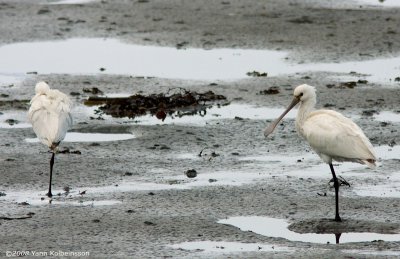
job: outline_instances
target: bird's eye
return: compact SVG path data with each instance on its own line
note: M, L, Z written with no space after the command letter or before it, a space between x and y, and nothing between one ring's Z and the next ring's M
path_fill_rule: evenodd
M302 94L301 92L299 96L303 96L303 92Z

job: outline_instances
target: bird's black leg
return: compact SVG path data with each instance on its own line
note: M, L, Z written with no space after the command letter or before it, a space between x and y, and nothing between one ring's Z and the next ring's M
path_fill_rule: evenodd
M50 162L50 175L49 186L49 190L47 194L47 196L51 198L52 196L51 188L52 180L52 174L54 162L55 152L54 150L52 153L52 156Z
M335 233L336 244L339 244L340 242L340 238L342 233Z
M334 182L335 194L336 210L335 221L340 222L341 220L340 216L339 215L339 182L336 176L332 163L329 163L329 164L332 174Z

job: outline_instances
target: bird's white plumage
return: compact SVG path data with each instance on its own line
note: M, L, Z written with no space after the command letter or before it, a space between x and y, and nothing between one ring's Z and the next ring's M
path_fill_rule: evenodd
M273 131L284 116L294 107L300 102L300 106L296 118L296 129L301 136L305 138L315 152L321 157L324 162L328 163L333 177L333 181L335 189L335 221L340 222L341 220L339 213L339 188L340 184L333 167L332 160L356 162L364 164L372 168L375 167L376 156L375 156L372 145L361 129L350 119L337 112L330 110L315 110L316 98L315 88L306 84L296 86L294 93L294 98L286 110L268 127L264 131L264 136L269 136Z
M300 98L300 105L296 121L296 128L300 135L304 137L316 153L327 163L332 163L332 160L356 162L364 164L370 167L375 167L376 157L372 145L361 129L350 119L335 111L331 110L318 110L314 111L314 106L316 102L315 88L308 85L301 85L295 88L295 98Z
M72 117L70 112L71 110L72 103L68 96L57 90L50 89L48 85L44 82L40 82L35 86L36 95L32 98L28 116L29 120L32 124L34 132L42 143L53 149L63 140L68 130L72 125Z
M347 161L363 163L371 166L370 160L376 160L371 144L360 128L352 121L339 113L329 110L319 110L310 113L302 126L303 136L314 150L317 152L326 163L331 163L332 159L340 162Z

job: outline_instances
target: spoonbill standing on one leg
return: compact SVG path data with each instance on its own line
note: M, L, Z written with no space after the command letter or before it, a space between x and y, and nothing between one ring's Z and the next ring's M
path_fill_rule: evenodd
M296 118L296 127L297 131L302 137L306 139L312 148L321 158L325 163L329 164L334 181L335 192L336 210L335 221L341 221L339 214L339 202L338 197L339 187L339 183L332 164L332 160L342 162L347 161L365 164L370 168L374 168L376 159L372 145L362 131L353 121L339 113L331 110L313 110L316 103L316 97L315 88L306 84L295 87L294 94L294 98L289 106L278 119L275 120L269 127L265 129L264 134L266 137L271 134L280 121L296 104L300 102L300 106Z
M35 89L36 94L32 99L30 108L28 114L29 119L32 124L35 133L41 142L49 147L52 153L50 164L50 171L49 190L47 194L48 197L52 197L51 187L54 159L57 147L64 138L68 129L72 126L72 118L70 112L72 103L68 96L57 90L53 90L44 82L40 82L36 84Z

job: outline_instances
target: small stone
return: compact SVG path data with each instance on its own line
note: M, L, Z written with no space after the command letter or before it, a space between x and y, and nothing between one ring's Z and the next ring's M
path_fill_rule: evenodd
M340 83L340 87L354 88L357 84L358 83L354 81L350 81L348 82L344 82Z
M364 110L363 112L362 110L362 115L365 116L373 116L375 112L376 113L378 112L375 110Z
M186 171L185 174L188 178L195 178L197 175L197 171L194 169L190 169Z
M268 90L263 90L259 92L259 94L264 95L269 95L278 94L280 92L278 87L274 86L267 89Z
M251 71L253 72L247 72L246 74L247 76L258 77L267 77L267 73L265 72Z
M362 84L367 84L368 82L368 81L363 79L359 79L357 82L357 83Z

